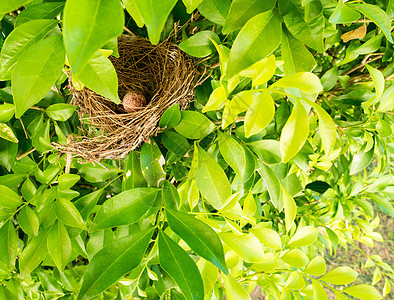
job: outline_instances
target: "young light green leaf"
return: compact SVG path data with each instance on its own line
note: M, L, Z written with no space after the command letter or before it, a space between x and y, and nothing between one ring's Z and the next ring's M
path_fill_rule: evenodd
M214 208L218 209L222 208L224 203L231 195L231 187L226 175L223 170L217 162L204 150L200 147L198 147L198 167L195 174L194 178L196 181L199 190L203 197L205 197L208 203L212 205Z
M211 262L226 274L228 273L224 257L223 247L220 239L213 229L205 223L193 217L188 214L169 209L167 209L166 212L167 217L170 228L182 238L196 254Z
M136 4L141 15L147 28L149 38L152 44L156 45L160 41L160 37L161 33L164 28L167 19L170 13L175 5L177 1L175 0L135 0Z
M110 60L101 53L101 51L97 51L91 58L83 67L78 74L73 74L73 78L83 83L87 87L97 93L103 96L117 104L121 103L120 102L118 91L118 82L117 75L113 66Z
M374 147L373 147L368 151L366 152L364 151L366 144L365 144L358 153L356 153L353 157L353 159L349 167L350 169L350 175L353 175L365 169L371 162L373 158L374 152Z
M34 20L18 27L12 31L5 41L3 46L1 50L0 63L0 80L7 80L11 79L11 75L13 70L16 63L27 49L45 37L58 23L58 21L50 20Z
M385 90L381 98L380 99L380 104L377 111L382 112L390 111L394 109L394 100L393 102L394 96L394 85L392 85L387 89Z
M235 121L238 114L245 111L252 105L254 98L254 92L251 90L245 90L247 91L242 91L235 95L231 101L227 101L222 116L222 129L226 128L229 125Z
M242 285L238 282L230 275L226 276L227 275L223 275L224 287L225 291L226 299L231 300L249 300L251 299L248 293Z
M120 1L101 1L79 0L68 0L66 4L64 12L64 25L63 29L64 41L68 57L73 73L77 74L83 70L92 56L104 45L113 38L120 36L123 31L124 21L124 12L122 7Z
M124 4L127 11L136 23L139 28L140 26L140 28L144 26L144 21L136 3L136 0L122 0L123 4Z
M176 103L167 109L163 114L159 122L159 126L162 128L167 128L169 129L174 127L180 123L181 117L180 107L178 103Z
M189 14L190 14L201 4L203 0L182 0L182 1L186 8L186 12Z
M15 104L5 103L0 105L0 123L5 123L9 121L14 115L15 111Z
M270 80L275 73L275 71L277 67L275 61L275 55L271 55L263 59L253 64L253 65L246 69L240 72L240 75L252 78L252 86L254 87L265 83Z
M224 106L228 99L227 98L227 92L224 86L222 85L221 85L215 89L210 95L208 101L204 107L202 111L203 113L214 110L218 110L222 108Z
M328 300L327 294L322 285L316 280L312 280L313 294L313 299L320 300Z
M313 244L316 240L318 235L318 229L312 226L306 226L298 230L290 240L287 245L290 247L300 247L309 245Z
M13 143L18 143L18 140L13 131L7 124L1 123L0 124L0 138L4 139Z
M19 26L22 24L32 20L43 19L52 19L59 15L63 9L65 4L64 2L49 2L45 3L41 3L34 5L28 7L21 11L15 21L15 27Z
M206 117L202 114L198 112L194 111L181 111L181 120L179 124L174 127L176 131L185 137L191 139L202 139L213 131L215 127L213 123Z
M296 271L293 271L288 278L285 284L285 288L288 289L294 289L298 290L304 288L305 286L305 281L301 275Z
M86 300L95 297L108 288L123 276L137 267L140 263L148 246L154 229L152 228L138 232L116 240L114 242L106 244L101 250L96 253L90 261L83 279L82 287L78 296L78 300Z
M279 141L275 140L271 140L267 139L268 140L258 140L247 144L247 146L255 152L260 160L267 164L273 164L280 163L281 159L280 152L280 145Z
M308 136L309 132L309 128L308 115L304 107L297 99L291 114L283 128L280 139L280 147L282 159L282 163L286 163L298 153L304 144Z
M93 224L90 226L90 230L95 230L109 228L123 225L127 225L135 223L141 219L154 205L158 196L158 189L150 188L137 188L128 190L110 198L103 204L96 214Z
M43 40L30 47L22 56L18 61L12 74L12 90L14 98L15 108L15 117L20 118L27 109L41 100L49 91L62 72L65 60L65 52L61 35L54 35Z
M220 40L217 34L212 31L207 30L203 31L200 31L184 41L179 44L179 48L183 51L192 56L202 58L200 57L205 57L211 54L215 51L215 47L212 42L213 39L216 43L220 43Z
M259 227L255 227L250 229L251 232L258 238L260 242L269 247L275 250L280 250L282 245L281 240L279 234L275 231L269 228Z
M303 92L307 94L316 94L324 90L322 86L319 78L315 74L308 72L299 72L282 78L270 86L271 89L275 89L276 87L287 88L296 88Z
M352 5L356 10L363 14L371 20L379 27L380 27L383 32L388 40L392 43L394 43L394 41L391 35L391 23L390 18L386 12L379 7L375 5L369 4L357 4L359 3Z
M383 93L385 86L385 80L383 75L381 71L375 68L374 68L367 64L366 67L368 70L368 71L370 74L374 84L376 94L374 99L373 103L375 103L380 100L381 97Z
M3 224L0 228L0 239L3 243L0 243L0 269L2 270L11 272L14 268L18 250L18 239L16 231L12 219Z
M230 0L204 0L198 7L198 11L206 18L212 22L222 26L224 25L230 8L231 2Z
M320 276L324 274L326 271L326 266L325 259L321 256L317 256L310 261L305 270L306 273L310 275L316 276Z
M249 108L246 113L245 120L245 136L249 137L260 132L270 123L274 116L275 112L275 108L274 101L270 94L265 88L261 93L256 96L252 104Z
M5 1L2 1L0 4L0 15L8 13L13 11L33 1L34 0L9 0Z
M141 164L141 170L146 180L151 187L159 187L160 183L164 180L166 175L164 171L162 165L165 163L164 158L159 148L156 144L150 143L144 143L141 150L140 162Z
M300 268L303 267L308 264L309 260L305 253L298 249L292 249L284 254L281 258L284 261L290 265L296 267Z
M72 249L71 240L67 230L63 223L56 220L52 227L50 229L48 233L47 243L48 251L54 262L59 271L62 273L70 258L72 253Z
M159 246L159 257L160 265L175 281L187 299L191 299L200 300L204 299L204 290L203 281L197 266L187 253L166 234L163 231L159 230L159 236L158 240Z
M345 289L342 291L352 296L362 300L369 300L382 299L381 295L376 288L370 285L364 284L360 284L358 285L352 286Z
M282 58L284 62L283 68L285 76L288 76L300 72L311 72L314 68L316 66L316 62L313 56L307 48L300 41L295 38L285 29L282 34L282 41L281 46L282 54Z
M330 17L329 20L330 23L338 24L347 23L353 22L357 20L361 17L361 14L354 9L344 4L343 1L338 1L336 7L334 11Z
M357 277L358 276L358 272L347 266L341 266L343 267L338 267L328 272L319 279L332 284L341 285L349 284L354 281Z
M45 111L48 116L52 119L58 121L65 121L70 118L76 109L78 107L64 103L58 103L50 106Z
M255 263L264 262L265 260L264 254L264 250L259 240L252 233L244 234L240 236L235 234L232 232L223 232L219 234L221 239L241 257L245 261L251 263Z
M284 206L285 220L286 230L289 231L293 224L297 211L297 207L295 202L292 196L281 186L283 206Z
M259 169L257 169L258 172L261 176L265 182L273 205L276 207L279 212L283 210L283 204L281 194L282 194L281 189L281 185L279 180L277 176L271 168L263 162L259 161L258 163Z
M31 237L37 236L39 231L40 223L40 222L36 214L32 208L27 205L26 205L19 211L18 216L18 222L23 231L29 235Z
M282 34L280 19L276 10L260 13L248 21L238 34L233 44L230 54L227 70L227 74L229 78L244 70L260 60L271 54L279 45L281 40L281 32Z
M64 198L60 198L56 201L55 206L55 211L57 218L65 224L72 227L77 227L82 229L86 229L86 226L79 212L76 208L73 203L68 200Z

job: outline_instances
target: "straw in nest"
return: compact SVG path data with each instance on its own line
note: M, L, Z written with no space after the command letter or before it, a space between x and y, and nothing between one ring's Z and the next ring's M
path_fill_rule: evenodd
M121 104L117 105L111 101L97 94L86 87L79 91L70 84L70 90L73 95L73 102L80 107L80 114L82 127L80 136L76 137L65 147L60 147L60 150L83 158L87 161L99 161L103 159L116 159L121 158L157 132L158 128L158 122L165 110L175 103L179 103L181 109L185 109L192 98L195 85L195 69L192 61L181 52L177 46L168 42L164 42L158 45L152 45L147 39L134 36L122 36L118 41L119 58L110 57L118 76L119 94L121 100L127 92L134 91L143 93L147 100L146 106L135 112L126 112Z

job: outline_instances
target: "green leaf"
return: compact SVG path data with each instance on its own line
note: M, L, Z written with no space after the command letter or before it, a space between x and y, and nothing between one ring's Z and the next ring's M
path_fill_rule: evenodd
M102 54L101 51L97 51L91 58L84 67L77 75L73 73L72 78L83 83L87 87L97 93L103 96L117 104L121 103L120 102L118 91L118 82L117 75L115 71L114 67L109 59Z
M141 166L139 158L137 156L135 151L131 151L128 157L126 168L126 173L123 179L123 190L126 190L141 187L146 187L147 183L143 175L141 170Z
M82 287L78 296L78 300L90 299L96 296L108 288L123 276L133 270L140 264L152 236L154 229L148 229L137 233L134 232L130 235L119 239L111 243L106 244L101 250L96 253L90 261L83 279Z
M392 100L394 97L394 85L392 85L387 89L385 90L381 98L380 99L380 104L377 111L379 112L383 112L390 111L393 109L394 109L394 101Z
M230 0L204 0L198 7L198 11L206 18L210 21L219 25L223 26L225 23L230 7L231 3Z
M203 281L197 266L187 253L166 234L163 231L159 230L159 257L160 265L175 281L187 299L200 300L204 299L204 290Z
M223 129L227 127L227 126L235 121L238 114L245 111L252 105L254 98L254 92L251 90L245 90L247 91L242 91L235 95L232 100L227 102L222 116L222 127Z
M365 152L364 151L366 144L365 144L358 153L356 153L353 157L353 159L349 167L350 171L349 175L353 175L365 169L371 162L373 158L374 152L374 147L372 147L369 151Z
M358 11L363 14L371 20L379 27L380 27L383 32L388 40L392 43L394 43L394 41L391 35L391 23L390 18L386 12L376 5L368 4L355 4L351 6L353 7Z
M309 72L313 70L316 65L316 62L313 56L307 48L300 41L295 38L285 29L282 34L282 44L281 42L282 57L284 64L283 68L285 76L291 75L295 73L302 72Z
M67 264L71 256L72 252L72 247L70 238L67 230L63 223L56 220L54 224L51 228L48 233L47 243L48 251L54 262L59 271L62 272Z
M336 131L334 122L328 113L319 105L312 101L305 99L304 100L305 102L314 108L319 118L319 129L322 142L324 150L327 156L328 155L329 155L335 144L336 140Z
M141 170L146 180L151 187L159 187L161 181L165 180L166 174L163 170L162 165L165 163L164 158L157 145L152 143L144 143L141 150L140 162L141 164Z
M324 44L323 40L324 36L324 19L322 15L316 17L308 21L305 21L303 9L299 5L298 1L292 0L278 0L280 14L287 28L293 36L303 43L321 53L324 52Z
M245 70L241 71L240 75L252 78L252 86L254 87L265 83L271 79L275 73L277 67L275 61L275 55L271 55L255 63L251 66Z
M5 1L2 1L0 4L0 15L8 13L13 11L33 1L34 0L9 0Z
M225 202L231 195L231 187L226 175L223 170L217 162L204 150L200 147L198 147L198 167L194 177L197 183L198 189L204 198L206 198L207 202L217 209L222 208Z
M39 231L40 223L40 222L36 214L32 208L27 205L26 205L19 211L17 220L19 224L23 231L29 235L31 237L37 236Z
M202 139L213 131L215 127L213 123L206 117L202 114L198 112L194 111L181 111L181 120L179 124L174 127L176 131L185 137L189 139Z
M52 119L58 121L65 121L70 118L76 109L78 107L63 103L58 103L50 106L46 109L46 114Z
M312 226L307 226L297 230L297 231L287 244L290 247L300 247L309 245L313 244L316 240L318 235L318 229Z
M124 12L122 7L120 1L105 1L101 0L97 1L83 0L67 0L64 12L64 25L63 29L64 41L68 57L73 73L77 74L83 70L92 56L104 45L113 38L121 35L123 31L124 21Z
M200 5L203 0L182 0L182 1L186 8L186 12L189 14L190 14Z
M257 154L258 158L262 160L264 163L269 164L274 164L279 163L281 162L280 149L280 145L279 141L266 139L268 140L258 140L247 144L247 146L251 149Z
M195 253L214 264L216 266L226 274L228 273L224 257L223 247L219 237L212 228L205 223L193 217L186 213L182 213L171 209L167 209L166 212L167 217L170 228L184 240Z
M0 206L6 208L15 209L23 203L23 202L20 196L11 189L6 186L2 185L0 185L0 195L2 195L0 198Z
M80 211L81 217L85 220L86 220L94 208L96 204L100 198L103 192L103 189L99 189L80 198L73 202L76 208Z
M3 140L0 140L0 165L4 166L10 173L11 169L11 168L15 161L17 152L18 150L18 144Z
M76 184L80 179L80 176L76 174L63 174L58 177L58 188L61 190L65 190L70 188Z
M316 94L324 90L322 86L319 78L315 74L308 72L299 72L282 78L270 86L270 88L282 87L283 88L296 88L303 92L307 94Z
M50 144L50 120L48 120L41 126L40 126L38 130L35 134L32 140L32 144L36 149L38 151L42 153L48 151L52 149L52 147Z
M177 1L175 0L135 0L137 7L140 12L145 24L147 28L149 38L152 44L156 45L160 40L160 35L163 30L168 17L170 13L174 7Z
M14 98L15 110L15 117L20 118L28 108L37 103L46 95L62 72L65 60L65 54L62 37L61 35L54 35L43 40L30 47L19 59L12 74L12 90Z
M348 6L343 3L343 1L338 1L335 9L329 19L329 22L332 23L336 24L349 23L353 22L357 20L361 17L361 14L356 11L355 9Z
M18 250L18 240L17 233L13 223L11 219L4 224L0 228L0 240L2 241L0 244L0 269L7 272L11 272L14 268Z
M189 150L190 149L190 145L186 138L183 136L173 131L168 131L167 129L161 137L161 141L164 146L169 150L181 156L181 157L185 155Z
M52 19L59 15L62 11L64 7L65 3L63 2L50 2L46 3L42 3L30 6L21 11L15 21L15 27L19 26L22 24L32 20L41 19Z
M282 245L281 240L279 234L275 231L269 228L259 227L255 227L250 229L251 232L258 238L260 242L269 247L275 250L280 250Z
M0 123L5 123L9 121L14 115L15 111L15 104L5 103L1 105L0 106Z
M316 280L312 280L313 294L313 299L320 300L328 300L327 294L325 290L321 284L317 281Z
M382 299L382 297L378 290L372 286L365 284L361 284L353 286L352 286L345 289L342 291L352 296L362 300L369 300Z
M305 270L306 273L310 275L316 276L320 276L324 274L326 271L326 265L325 260L323 257L319 256L317 256L310 261Z
M321 77L321 81L323 88L324 91L328 91L332 89L335 85L338 79L338 68L339 67L335 66L334 67L330 69Z
M118 168L114 166L104 163L102 163L95 165L92 163L86 163L79 166L78 165L78 170L82 177L88 181L94 183L106 181L115 175L120 172Z
M95 230L109 228L117 226L133 224L140 220L154 205L157 199L158 193L158 189L150 188L137 188L125 191L108 199L100 208L96 214L93 224L90 226L90 230Z
M257 15L248 21L238 34L233 44L230 54L227 70L227 74L229 78L244 70L260 60L271 54L279 45L281 40L281 32L282 34L280 19L276 11L277 10L262 13Z
M287 289L294 289L298 290L304 288L305 286L305 281L301 275L296 271L293 271L288 278L286 282L285 287Z
M280 149L283 163L287 162L292 158L300 151L306 140L308 136L309 132L309 128L308 115L304 107L298 99L296 101L291 114L283 128L280 139Z
M230 9L223 28L223 33L226 34L230 33L244 26L245 23L258 14L270 10L274 7L276 0L258 1L260 0L234 0L231 4Z
M177 125L178 125L181 119L180 105L177 103L167 109L163 114L159 122L159 127L164 128L169 128L167 129L173 128Z
M292 196L281 186L283 206L284 206L285 219L286 231L289 231L292 226L294 222L295 217L297 213L297 207L295 202Z
M86 226L79 212L76 208L73 203L68 200L64 198L60 198L56 201L55 206L55 211L57 218L65 224L72 227L77 227L82 229L86 229Z
M232 232L223 232L219 234L219 235L222 240L232 249L245 261L251 263L257 263L265 261L264 253L264 249L259 241L252 233L244 234L240 236L236 235Z
M290 265L296 267L300 268L303 267L308 264L309 260L305 253L298 249L292 249L284 254L281 258L284 261Z
M258 164L259 168L257 170L265 182L273 205L280 211L283 209L283 203L281 200L281 185L279 180L277 176L274 172L269 166L264 163L259 161Z
M341 285L349 284L354 281L357 277L358 276L358 272L347 266L341 266L343 267L338 267L328 272L319 279L332 284Z
M374 68L367 64L366 67L368 70L368 71L370 74L374 84L376 94L374 99L373 103L376 103L381 97L383 93L385 86L385 81L384 76L380 70Z
M261 93L256 96L252 104L249 108L246 113L245 120L245 136L249 137L260 132L270 123L274 116L275 112L275 108L274 101L270 94L265 88Z
M123 4L124 4L127 11L131 16L136 23L139 28L143 27L144 23L141 13L138 8L136 2L136 0L122 0Z
M230 275L226 276L227 275L223 275L224 286L226 299L231 300L249 300L251 299L248 293L242 285L238 282Z
M0 124L0 138L4 139L13 143L18 143L18 140L13 131L7 124L1 123Z
M179 44L179 48L183 51L192 56L202 58L200 57L205 57L211 54L215 51L215 47L211 40L213 40L217 43L220 43L220 39L216 33L212 31L204 30L206 31L200 31L193 35L189 38Z
M210 95L208 101L204 107L202 111L204 113L208 111L217 110L221 109L224 106L228 99L227 98L227 92L224 86L222 85L221 85L215 89Z

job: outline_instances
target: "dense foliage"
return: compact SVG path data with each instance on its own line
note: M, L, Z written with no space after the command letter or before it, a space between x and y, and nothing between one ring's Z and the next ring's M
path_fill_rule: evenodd
M325 255L362 244L371 247L384 240L376 230L380 212L394 216L393 143L394 118L393 51L392 19L394 15L394 1L290 0L116 0L99 1L78 0L8 0L0 2L1 33L0 38L0 299L223 299L247 299L257 285L268 299L327 299L327 293L339 299L380 299L390 294L394 270L376 254L365 254L364 268L374 268L373 283L352 285L359 273L348 266L326 269ZM85 86L119 104L116 74L108 56L117 54L117 37L124 32L147 37L154 45L168 38L195 59L206 81L196 88L195 99L186 112L175 105L166 111L159 122L159 133L123 159L89 163L56 151L52 142L66 144L68 134L78 135L81 125L68 89L68 75L79 88Z

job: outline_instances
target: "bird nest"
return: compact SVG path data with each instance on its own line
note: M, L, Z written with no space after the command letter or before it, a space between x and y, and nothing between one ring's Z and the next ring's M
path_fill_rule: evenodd
M110 57L118 76L118 93L121 100L126 94L132 92L142 93L146 99L146 105L131 112L126 111L122 104L118 105L102 96L85 87L81 90L77 90L70 81L70 90L73 96L73 101L78 107L82 126L79 136L74 136L67 146L59 147L62 152L66 152L83 158L87 161L99 161L103 159L120 159L159 131L158 122L163 113L173 104L178 103L183 110L193 98L193 93L196 83L195 77L196 72L194 63L175 45L167 41L154 46L147 39L135 36L122 35L118 40L119 59L113 56Z

